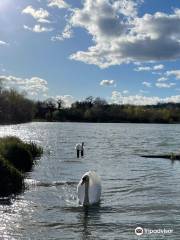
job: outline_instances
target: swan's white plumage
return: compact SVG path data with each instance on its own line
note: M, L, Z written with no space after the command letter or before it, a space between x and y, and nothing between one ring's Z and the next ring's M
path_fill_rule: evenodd
M99 203L98 202L100 201L101 191L101 181L99 176L93 171L88 171L90 172L86 172L82 177L77 187L77 192L80 205L84 203L85 191L85 184L81 185L83 177L88 176L89 178L89 204Z

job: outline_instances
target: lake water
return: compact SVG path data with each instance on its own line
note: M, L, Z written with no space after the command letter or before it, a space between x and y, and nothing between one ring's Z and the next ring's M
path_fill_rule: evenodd
M139 156L143 154L154 154L174 152L180 152L180 125L132 124L68 123L31 123L0 127L0 136L9 135L15 135L26 141L31 140L36 142L44 148L44 153L41 159L35 167L33 172L28 174L26 182L28 189L14 200L8 201L1 201L0 208L0 239L25 239L43 240L50 239L97 240L101 239L111 240L157 239L180 240L180 162L163 159L146 159ZM76 187L82 175L89 170L95 170L100 175L102 183L102 195L100 205L85 209L77 204L76 193ZM135 235L134 230L138 226L148 229L160 229L173 230L172 234L145 234L139 237ZM75 143L85 141L85 157L77 160L74 148Z

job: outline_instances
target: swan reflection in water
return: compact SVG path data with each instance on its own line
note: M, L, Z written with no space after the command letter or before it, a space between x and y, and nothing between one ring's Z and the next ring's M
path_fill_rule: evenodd
M99 202L98 204L91 206L84 206L82 209L82 210L79 215L80 224L82 224L82 235L80 239L83 240L88 240L92 239L92 237L96 238L95 232L92 232L91 229L97 229L95 226L95 228L93 227L97 224L96 223L100 222L101 212L101 207Z

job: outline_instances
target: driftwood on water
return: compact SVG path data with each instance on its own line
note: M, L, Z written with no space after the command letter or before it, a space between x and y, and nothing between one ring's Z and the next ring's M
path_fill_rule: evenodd
M173 160L180 160L180 154L175 154L171 153L171 154L157 155L141 155L141 157L150 158L161 158Z

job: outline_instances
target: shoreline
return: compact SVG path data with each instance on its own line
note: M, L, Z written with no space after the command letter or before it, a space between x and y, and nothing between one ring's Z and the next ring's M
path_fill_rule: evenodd
M169 125L172 124L180 124L180 122L165 123L163 122L116 122L112 121L114 122L106 121L107 122L103 121L105 122L100 121L102 122L85 121L50 121L42 120L38 119L38 120L35 119L30 122L25 122L28 123L32 123L36 122L43 123L95 123L93 124L99 123L103 123L101 124L107 123L111 124L112 123L119 124L117 123L124 124L161 124L165 125L165 124ZM0 124L1 126L1 122ZM10 123L9 125L11 125Z
M94 124L133 124L138 125L142 124L149 125L179 125L180 123L180 122L165 123L161 122L96 122L80 121L54 121L34 120L29 122L15 123L0 123L0 126L4 126L17 125L27 124L34 123L71 123L86 124L84 123L91 124L89 123Z

